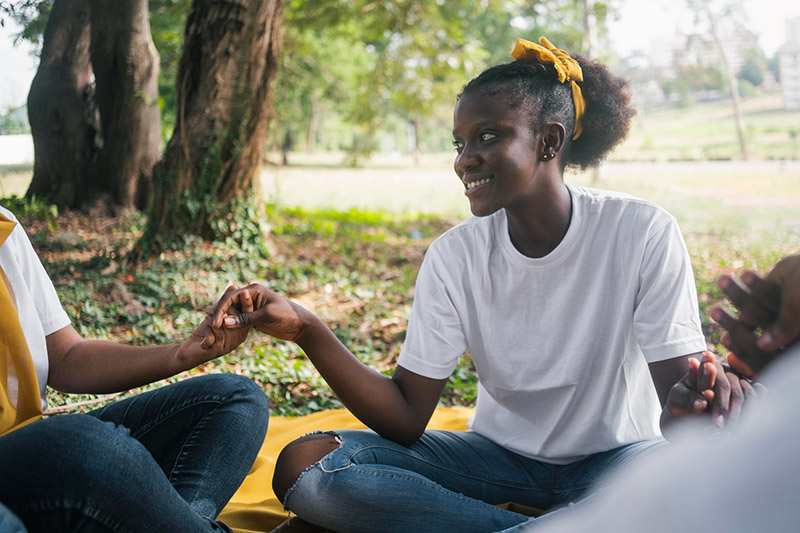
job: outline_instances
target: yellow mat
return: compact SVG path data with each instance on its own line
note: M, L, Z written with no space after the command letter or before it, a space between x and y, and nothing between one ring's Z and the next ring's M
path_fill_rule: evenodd
M273 471L278 454L289 442L302 435L317 430L364 429L364 425L345 409L339 409L320 412L305 416L292 418L271 417L265 442L250 472L219 518L238 533L269 532L287 518L287 513L275 496L271 487ZM467 420L474 412L470 409L437 408L428 425L428 429L459 430L467 430Z

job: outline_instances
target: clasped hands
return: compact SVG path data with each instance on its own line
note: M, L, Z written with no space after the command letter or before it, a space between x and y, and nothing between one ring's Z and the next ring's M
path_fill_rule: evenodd
M739 276L722 275L716 282L738 311L738 316L722 307L712 307L709 315L726 330L720 342L731 351L727 358L728 365L723 365L709 352L705 352L701 361L690 357L690 371L671 389L666 407L674 417L710 412L713 425L720 429L725 425L731 426L738 420L743 405L754 401L765 392L764 386L752 380L800 338L800 254L782 259L764 279L753 271L745 271Z

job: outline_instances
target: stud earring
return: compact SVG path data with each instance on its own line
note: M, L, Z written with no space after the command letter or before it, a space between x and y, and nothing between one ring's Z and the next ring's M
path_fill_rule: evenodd
M549 159L549 154L545 153L541 155L541 160L546 161Z

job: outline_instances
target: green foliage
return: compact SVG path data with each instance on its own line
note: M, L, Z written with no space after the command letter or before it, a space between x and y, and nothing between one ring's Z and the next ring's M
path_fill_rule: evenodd
M30 127L27 115L27 106L23 106L9 109L8 112L0 116L0 135L7 135L26 134L30 133Z
M169 343L183 340L202 318L202 310L215 301L230 282L241 285L258 280L316 310L360 359L382 372L390 373L405 334L405 321L410 308L414 280L424 249L452 223L435 216L411 216L359 210L348 211L287 209L274 205L252 206L228 219L228 237L209 242L188 238L178 250L166 251L144 263L131 263L128 259L141 234L145 219L139 213L114 222L91 220L74 213L63 224L65 231L82 231L82 244L67 251L52 238L37 242L39 253L75 326L82 335L137 344ZM187 373L236 372L250 376L263 387L270 400L273 413L286 416L342 406L298 347L253 333L239 350ZM63 395L49 391L51 405L61 405L92 398L84 395ZM461 374L457 386L465 398L474 397L474 386L469 393L470 376ZM460 392L445 399L447 405L462 404ZM32 219L28 231L37 232L37 225Z
M54 233L58 228L57 218L58 216L58 209L56 205L49 204L44 200L36 197L35 195L31 197L20 197L14 195L0 199L3 206L12 211L24 226L29 226L40 221L42 227L50 233ZM43 234L38 236L42 238Z

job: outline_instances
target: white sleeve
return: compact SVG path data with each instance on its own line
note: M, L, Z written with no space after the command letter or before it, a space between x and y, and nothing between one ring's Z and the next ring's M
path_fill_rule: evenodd
M30 298L43 329L44 335L48 335L70 324L70 320L63 308L54 286L32 246L28 237L18 220L17 225L9 236L7 249L14 259L5 265L11 270L5 274L10 278L21 278L24 285L28 289L28 294L17 294L18 305L24 305L28 304L18 301L22 298ZM14 217L9 211L3 210L4 214L9 218Z
M651 363L706 350L706 342L701 328L695 283L688 252L676 221L671 215L666 223L653 227L647 241L639 275L639 288L635 303L634 316L634 329L637 340L647 361Z
M410 316L405 340L398 361L398 365L417 374L434 379L445 379L453 372L460 357L466 349L467 344L461 320L446 281L452 278L443 261L441 261L433 245L427 252L420 269L415 288L415 297ZM452 283L452 287L457 287L458 283Z

